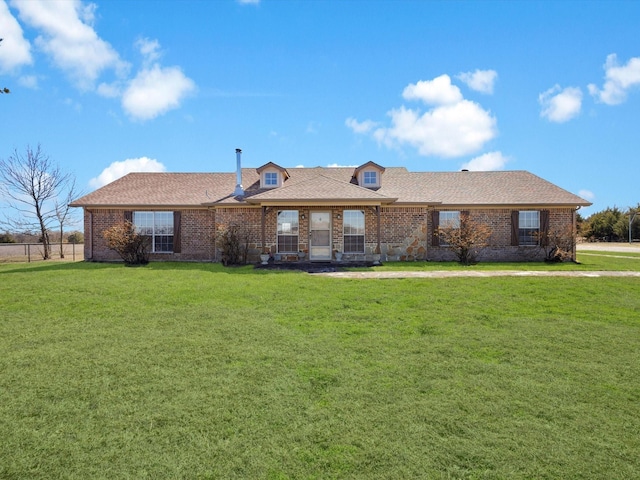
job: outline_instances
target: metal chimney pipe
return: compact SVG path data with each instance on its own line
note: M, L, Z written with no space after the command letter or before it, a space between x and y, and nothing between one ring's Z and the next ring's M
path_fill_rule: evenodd
M244 190L242 184L241 160L242 150L238 148L236 150L236 179L237 181L233 195L236 196L244 196Z

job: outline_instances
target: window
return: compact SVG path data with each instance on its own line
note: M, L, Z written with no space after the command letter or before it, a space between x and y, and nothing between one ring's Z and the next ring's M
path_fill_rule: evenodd
M363 174L364 185L374 186L378 184L377 177L377 172L375 171L364 171Z
M151 251L155 253L169 253L173 252L174 231L174 212L139 212L137 211L133 213L133 222L137 230L140 234L149 236L151 239Z
M277 221L277 253L298 253L298 242L299 228L298 211L296 210L284 210L278 212Z
M439 228L460 228L460 211L439 211ZM449 246L448 242L441 237L438 245L445 246Z
M267 187L273 187L278 185L278 174L275 172L266 172L264 175L264 186Z
M519 245L539 245L540 227L540 218L539 211L519 211L518 220L518 241Z
M460 211L439 211L439 225L442 229L446 227L459 228L460 226Z
M364 250L365 221L364 212L360 210L345 210L343 213L343 235L344 253L364 253L365 249Z

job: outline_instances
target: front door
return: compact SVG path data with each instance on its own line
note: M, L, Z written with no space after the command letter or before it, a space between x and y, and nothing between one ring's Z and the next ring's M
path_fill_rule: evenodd
M328 261L332 259L331 244L331 212L311 212L309 239L309 259L319 261L321 260Z

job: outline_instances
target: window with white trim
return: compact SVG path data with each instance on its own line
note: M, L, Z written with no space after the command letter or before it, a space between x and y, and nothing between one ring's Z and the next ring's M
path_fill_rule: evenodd
M376 171L372 171L368 170L363 172L363 180L364 186L377 186L378 182L377 177L378 179L377 173Z
M150 237L151 241L151 251L154 253L173 253L174 227L174 213L163 211L157 212L141 211L137 211L133 213L133 223L139 233Z
M518 241L519 245L530 246L534 246L539 244L540 236L540 211L519 211L518 232Z
M298 210L284 210L278 212L277 221L277 253L298 253L299 228Z
M460 228L460 211L439 211L439 228L452 228L456 229ZM440 246L448 246L448 242L443 238L441 236L440 241Z
M278 184L278 173L276 172L265 172L264 175L264 186L267 187L276 187Z
M364 253L365 249L365 219L364 212L360 210L343 210L343 243L344 253Z

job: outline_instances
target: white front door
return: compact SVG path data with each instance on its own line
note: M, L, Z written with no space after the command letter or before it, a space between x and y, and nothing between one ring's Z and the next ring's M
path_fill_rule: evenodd
M309 248L310 260L331 260L332 256L331 245L331 212L311 212L309 239Z

